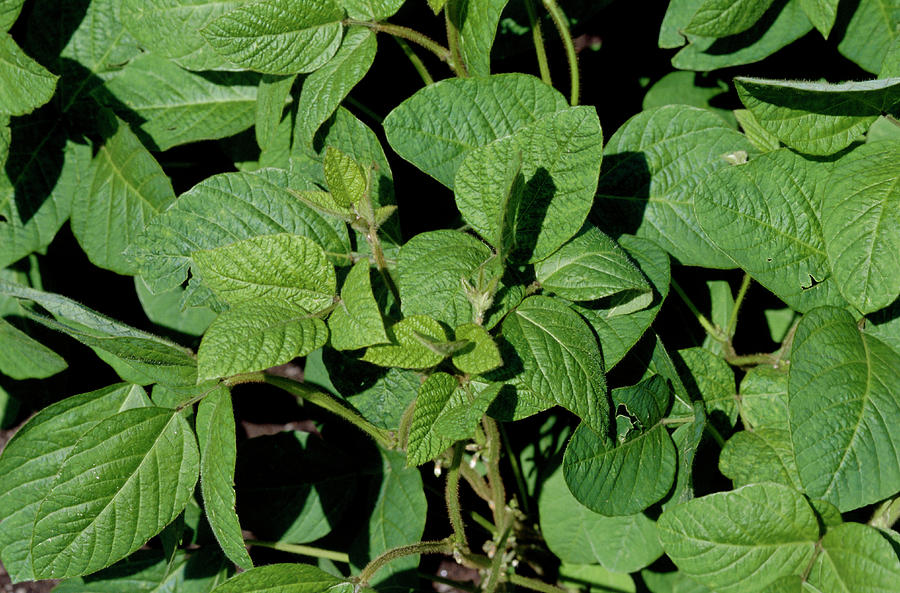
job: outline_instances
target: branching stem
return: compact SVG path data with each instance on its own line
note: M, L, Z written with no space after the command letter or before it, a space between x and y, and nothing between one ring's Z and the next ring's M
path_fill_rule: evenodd
M392 36L411 63L427 87L435 82L424 63L421 59L403 38Z
M459 75L453 62L450 50L420 32L410 28L385 22L361 21L353 19L347 19L342 22L349 26L359 26L366 27L376 32L386 33L393 36L408 40L421 46L433 53L436 57L447 64L453 71Z
M425 541L403 546L397 547L387 551L375 558L363 568L358 578L361 584L367 584L378 570L393 560L403 557L412 555L435 554L452 555L454 547L451 537L446 539L437 541Z
M569 593L567 589L553 585L544 582L536 579L522 576L517 574L513 574L508 577L509 582L515 585L544 593Z

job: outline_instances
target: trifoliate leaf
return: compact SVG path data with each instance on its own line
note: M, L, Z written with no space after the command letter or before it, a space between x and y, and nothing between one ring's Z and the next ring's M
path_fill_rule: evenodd
M388 342L381 313L372 291L369 261L361 261L356 263L347 276L341 289L341 299L327 322L331 333L331 346L338 350L352 350Z
M431 345L447 342L446 331L440 323L425 315L414 315L403 319L386 329L391 344L371 346L366 350L362 360L381 366L415 369L425 369L435 366L443 360L447 354L435 350Z

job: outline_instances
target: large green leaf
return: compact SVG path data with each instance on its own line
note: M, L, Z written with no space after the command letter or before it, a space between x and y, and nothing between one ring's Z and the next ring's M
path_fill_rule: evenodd
M304 356L322 346L327 341L328 331L323 321L294 306L289 306L270 300L247 301L232 307L218 316L205 333L198 350L198 377L200 381L256 371L286 363L298 356Z
M61 578L89 573L106 567L135 551L179 514L192 494L199 473L199 456L193 432L181 413L162 408L142 407L115 414L98 423L79 439L60 468L53 486L47 491L35 517L31 546L35 578ZM127 537L108 538L112 530Z
M521 303L502 323L503 336L512 346L519 359L515 361L504 358L506 365L513 369L518 365L521 370L512 380L547 405L559 405L578 415L589 428L602 435L607 430L609 409L602 357L592 332L585 322L563 302L544 296L532 296Z
M759 428L752 431L746 430L738 432L728 440L722 450L719 460L719 468L723 475L731 479L736 487L759 482L775 482L798 490L802 490L796 465L790 431L776 428Z
M748 29L757 22L772 4L774 0L704 0L683 32L694 35L719 38L737 34Z
M158 163L124 122L115 119L110 122L109 135L97 149L92 162L91 174L84 189L76 195L71 218L72 231L89 258L95 265L123 274L132 274L136 271L121 254L150 220L176 200L170 181Z
M873 527L856 523L845 523L829 529L821 541L821 551L812 566L807 579L808 583L818 591L852 591L856 593L878 593L893 590L900 578L900 561L898 561L897 552L880 532Z
M729 84L717 77L710 77L705 74L685 71L675 71L667 74L653 84L645 94L642 103L642 109L646 110L665 105L683 104L711 110L719 115L732 127L737 123L734 112L717 106L729 90Z
M637 514L618 517L608 517L595 513L580 503L570 492L564 480L562 471L557 470L543 482L538 500L541 532L550 550L566 563L594 564L599 563L609 570L626 573L636 571L649 565L662 555L655 523L644 514Z
M380 310L373 294L370 275L370 266L368 261L361 261L356 263L346 277L341 290L341 301L329 317L328 324L331 334L331 346L338 350L352 350L388 342L388 340Z
M669 105L645 111L631 118L613 135L606 146L593 219L602 229L620 229L654 241L684 264L727 269L735 264L710 241L701 227L693 209L696 186L711 172L729 167L724 155L753 149L745 137L729 127L720 117L709 111L682 105Z
M370 346L365 352L361 360L381 366L411 369L427 369L440 363L451 352L440 347L447 342L447 333L443 326L432 318L424 315L413 315L400 320L386 330L391 344Z
M354 27L349 30L336 54L323 66L304 79L297 107L297 119L295 123L294 138L305 146L312 144L313 138L320 125L328 119L354 86L363 78L373 63L377 47L375 33L364 27Z
M13 582L35 580L31 558L31 532L40 504L53 484L62 465L80 437L104 418L138 405L147 398L142 388L126 384L117 384L95 391L69 397L42 410L18 431L6 446L0 459L0 473L4 486L0 494L0 512L4 527L0 532L0 557Z
M667 554L684 574L721 593L760 591L781 577L801 573L812 558L819 535L819 527L815 514L803 496L790 488L772 483L762 483L698 498L672 508L661 515L657 524L661 542Z
M682 31L690 22L699 7L703 4L705 0L671 0L665 13L660 29L658 41L658 47L668 49L681 47L687 42Z
M900 160L900 142L882 142L864 145L838 161L828 180L823 207L823 230L826 252L842 295L862 313L872 313L889 305L900 295L900 274L897 270L897 255L900 251L900 174L896 165Z
M16 21L24 4L25 0L2 0L0 3L0 30L4 31L8 31Z
M66 361L54 352L0 317L0 373L17 380L31 378L45 378L64 370L67 366Z
M347 11L349 17L353 19L375 21L381 21L390 17L400 9L405 0L342 0L341 3Z
M456 0L448 5L448 17L459 32L459 49L464 63L470 76L481 77L486 77L490 75L490 65L491 49L500 19L508 0Z
M127 251L150 289L155 292L167 291L180 285L186 280L192 262L191 253L198 250L219 248L250 237L283 233L309 237L325 249L328 256L350 252L345 228L301 203L281 184L271 177L245 173L228 173L209 177L184 194L167 210L149 224Z
M464 219L483 236L505 248L496 238L509 234L512 249L517 259L532 262L545 258L577 232L590 210L597 183L597 172L602 156L602 134L595 110L590 107L575 107L545 116L533 124L523 126L508 136L470 152L460 166L454 183L457 204ZM500 171L507 170L515 174L517 169L519 177L510 188L509 177Z
M843 512L876 502L900 490L900 434L892 428L900 424L900 355L879 340L860 332L852 316L844 310L832 308L818 308L807 314L797 328L792 348L788 396L791 432L800 479L807 494L831 502Z
M565 109L568 105L562 95L536 78L521 74L503 74L482 78L453 78L427 86L399 105L384 120L385 132L389 143L398 154L448 187L453 188L456 172L463 160L471 150L512 134L515 130L534 122L543 116Z
M407 450L407 466L415 467L435 458L452 445L453 441L437 432L435 428L440 417L451 408L462 404L464 395L456 378L446 373L440 372L430 375L420 387L409 430Z
M334 576L314 566L303 564L291 563L293 564L273 564L255 568L237 575L214 589L212 593L348 593L354 589L346 580ZM372 589L362 588L361 593L371 593Z
M130 33L146 48L155 54L168 59L187 69L196 71L219 70L230 70L236 67L216 53L201 35L200 30L226 12L242 4L241 0L124 0L119 10L121 20Z
M815 82L802 82L747 78L735 78L735 85L742 101L762 127L787 145L801 152L817 155L826 155L840 151L862 136L879 115L886 112L896 113L900 108L900 78L834 84Z
M823 172L821 164L806 160L785 148L762 155L745 164L723 168L709 176L697 189L694 201L696 214L703 229L715 243L747 272L796 311L804 312L818 305L845 305L826 258L821 223L823 193L827 170Z
M788 413L788 374L786 369L776 369L765 366L751 368L741 381L740 386L739 401L741 417L746 429L766 428L783 429L787 430L789 426Z
M58 77L54 75L24 53L9 34L0 34L0 113L11 115L23 115L33 111L50 100L54 93Z
M191 73L160 57L148 53L135 58L122 72L95 94L101 102L109 102L118 115L130 123L148 147L154 150L166 150L177 145L204 140L222 138L238 133L253 125L255 117L258 77L244 73Z
M345 11L333 0L257 0L242 4L220 16L204 27L200 33L217 52L231 62L245 68L269 74L289 74L311 72L325 64L335 53L340 45L343 31L341 21Z
M489 372L503 364L497 345L484 327L473 323L468 323L455 328L455 340L467 340L471 344L452 354L452 362L459 370L471 375L477 375Z
M840 53L866 70L875 74L880 71L883 59L892 43L898 38L897 24L900 20L900 4L895 0L860 0L855 6L855 10L847 25L842 39L838 46Z
M196 428L200 451L200 476L205 512L211 528L224 552L233 562L245 570L252 568L252 562L245 548L240 525L235 510L234 471L236 459L235 424L230 394L226 387L218 387L204 397L197 408Z

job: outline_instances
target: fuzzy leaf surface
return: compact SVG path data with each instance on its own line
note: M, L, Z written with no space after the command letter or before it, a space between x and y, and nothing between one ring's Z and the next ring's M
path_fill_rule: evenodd
M438 372L429 376L421 386L417 397L409 432L407 451L407 466L415 467L435 458L453 444L452 440L437 433L435 429L438 419L448 410L463 403L460 399L463 393L459 388L459 383L455 377L446 373Z
M329 317L328 324L331 335L331 345L338 350L352 350L389 342L380 310L373 294L368 261L361 261L356 263L348 274L341 289L341 301Z
M821 591L852 591L860 593L878 593L884 591L890 591L900 577L900 564L897 557L897 552L878 530L867 525L847 522L829 529L822 540L822 551L816 559L808 577L809 584Z
M455 340L469 340L472 345L463 348L452 355L453 364L460 370L467 374L474 375L482 374L492 370L502 365L502 360L497 345L483 326L470 323L455 328Z
M436 350L435 346L447 341L446 331L440 323L425 315L412 315L399 321L387 329L387 334L391 343L387 345L377 345L367 348L361 360L377 365L410 369L427 369L440 363L448 354Z

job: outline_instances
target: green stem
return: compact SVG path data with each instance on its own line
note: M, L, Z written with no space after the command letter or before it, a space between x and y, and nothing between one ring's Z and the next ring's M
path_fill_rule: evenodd
M775 365L777 361L776 357L768 353L761 353L741 355L734 353L726 353L724 357L729 364L736 367L743 367L761 365Z
M373 225L369 227L368 231L365 235L366 239L369 244L372 251L376 266L379 272L396 301L400 303L400 297L399 292L390 274L378 234L378 227Z
M362 570L358 578L363 585L367 585L376 572L389 562L399 558L412 555L429 554L453 555L453 547L452 538L448 538L440 541L427 541L394 548L385 552L368 563Z
M462 476L478 496L487 502L490 502L491 498L491 493L490 489L481 476L473 469L466 464L461 464L460 468Z
M478 525L482 527L487 531L492 534L496 534L496 527L485 518L479 514L473 511L468 512L472 518Z
M536 579L522 576L517 574L513 574L508 577L509 582L516 585L544 593L569 593L569 591L561 587L555 586Z
M384 118L368 107L362 103L350 96L345 99L349 104L380 125L382 123Z
M433 79L424 63L421 59L414 51L405 40L399 37L393 36L391 37L397 42L401 49L412 64L414 68L422 79L426 86L434 83Z
M349 26L361 26L366 27L376 32L386 33L393 36L408 40L421 46L433 53L437 58L446 63L457 74L449 49L439 44L427 36L413 29L406 27L385 22L360 21L352 19L347 19L342 22Z
M306 556L333 560L338 562L349 563L349 557L346 553L323 549L309 546L285 543L254 540L245 540L245 543L251 546L263 547L291 553Z
M463 452L463 442L457 442L454 447L453 458L447 474L445 489L445 498L448 510L448 514L453 532L452 538L456 544L467 547L465 532L460 506L459 493L460 466Z
M389 449L394 447L395 443L389 432L369 422L354 410L346 406L331 396L319 391L307 387L291 379L259 372L260 377L259 381L275 386L293 395L298 398L320 407L346 420L369 435L383 447Z
M452 66L459 77L468 77L469 73L461 52L460 45L460 34L455 22L451 16L451 12L457 12L455 4L459 0L450 0L444 7L445 23L449 50L454 66Z
M721 449L725 446L725 440L719 431L711 424L708 421L704 430L714 439Z
M410 428L415 409L415 398L408 405L401 418L397 433L397 441L402 449L405 450L407 446Z
M566 54L570 71L570 103L573 107L578 104L580 92L580 78L576 52L569 28L566 16L556 2L556 0L542 0L545 7L554 23L558 31L564 47Z
M527 491L523 476L519 462L518 457L513 453L510 441L503 425L498 423L499 431L503 441L507 456L509 459L513 472L521 501L523 511L526 515L530 515Z
M745 273L743 278L728 319L725 332L729 339L733 338L736 328L739 310L746 295L752 279L749 274Z
M682 418L664 418L660 420L660 424L667 425L673 425L686 424L694 422L696 420L692 417L686 417Z
M496 422L485 415L482 420L486 436L486 449L488 476L488 481L492 492L489 504L493 513L493 519L498 531L505 522L506 494L499 467L500 453L499 443L500 437Z
M672 287L680 297L685 304L694 315L699 323L710 337L719 342L725 344L729 343L728 339L722 335L722 331L711 323L699 310L693 303L676 281L672 278L671 283Z
M546 52L540 21L537 16L534 4L534 0L525 0L524 4L526 8L532 32L533 41L542 81L552 87L552 82Z
M510 530L510 526L504 524L499 538L496 542L493 558L491 560L491 565L485 582L481 589L485 593L491 593L495 592L502 581L501 577L504 575L504 558L506 549L506 545Z

